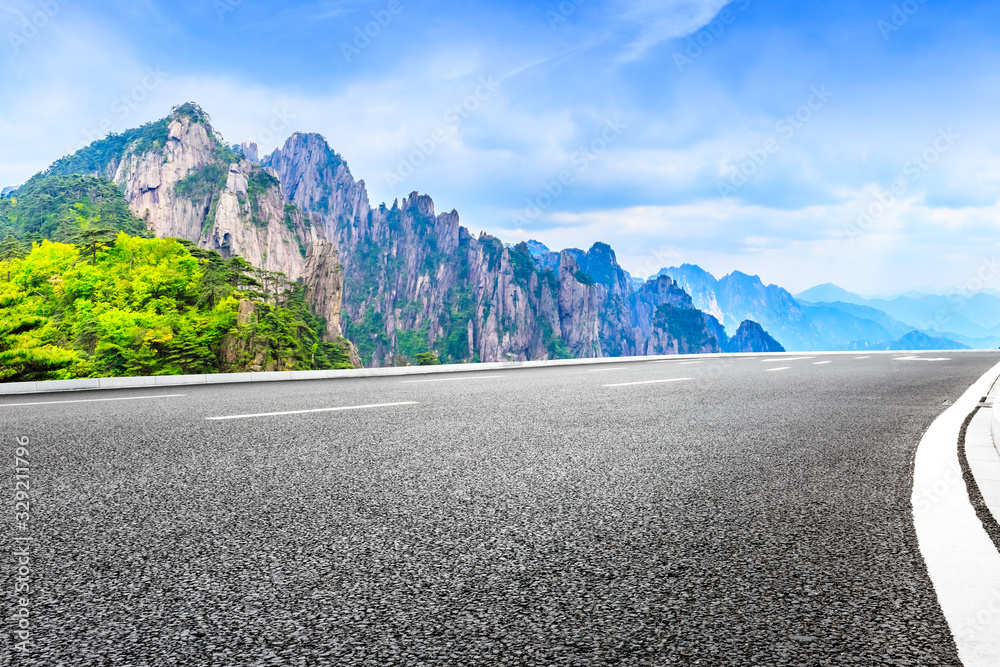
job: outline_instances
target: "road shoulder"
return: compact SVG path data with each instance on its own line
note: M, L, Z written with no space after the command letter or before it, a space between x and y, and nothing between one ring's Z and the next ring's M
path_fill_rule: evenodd
M981 378L951 407L936 419L922 439L916 454L912 500L915 526L920 547L939 601L956 641L960 657L966 667L994 667L1000 663L1000 553L972 505L959 458L958 439L963 424L984 397L989 394L1000 373L1000 363ZM970 460L983 458L989 443L991 416L984 408L969 425L966 442L974 447L968 450Z

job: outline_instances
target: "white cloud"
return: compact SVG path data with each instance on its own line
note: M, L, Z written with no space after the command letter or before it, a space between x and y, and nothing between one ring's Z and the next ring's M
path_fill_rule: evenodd
M598 240L611 242L624 269L644 278L671 264L695 263L720 276L735 270L760 275L766 283L776 283L794 292L829 281L864 293L877 284L882 291L904 291L916 285L929 285L947 292L963 286L982 262L1000 252L1000 234L990 238L989 231L1000 229L1000 205L959 209L930 208L916 198L902 201L872 228L848 234L857 211L869 202L867 189L838 204L789 210L743 205L730 200L708 201L688 205L635 207L579 213L553 213L544 220L545 226L534 230L504 229L497 234L510 243L532 237L554 248L575 247L587 248ZM979 246L969 246L967 235L979 233L984 239Z
M696 32L711 22L726 5L730 4L733 0L626 0L621 4L622 18L629 23L639 27L639 33L627 46L621 57L622 61L627 62L639 59L651 48L664 41L688 36Z

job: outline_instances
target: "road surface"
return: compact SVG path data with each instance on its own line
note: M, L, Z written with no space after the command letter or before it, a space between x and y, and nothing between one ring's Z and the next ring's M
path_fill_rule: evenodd
M23 532L6 521L8 552L0 572L5 610L15 610L17 537L30 539L30 652L15 650L17 623L4 611L3 665L960 665L916 543L910 504L915 448L933 419L999 360L998 353L967 353L821 355L678 360L437 375L47 394L0 398L5 455L12 470L17 438L28 438L31 504Z

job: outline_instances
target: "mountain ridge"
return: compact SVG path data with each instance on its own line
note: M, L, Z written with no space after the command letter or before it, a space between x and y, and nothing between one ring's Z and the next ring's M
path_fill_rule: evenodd
M913 329L932 331L939 337L948 338L967 345L994 348L1000 345L1000 295L985 291L971 293L953 292L949 294L931 294L919 292L910 292L890 298L866 298L829 283L810 288L795 297L807 301L822 301L824 297L837 295L847 297L840 300L875 309L897 320L910 323Z
M556 252L526 244L506 245L488 234L474 235L461 224L457 210L438 213L430 196L415 192L390 204L371 205L364 181L354 177L346 161L317 133L295 133L269 155L259 156L256 144L227 144L211 124L210 116L195 103L175 106L167 117L103 139L56 161L34 179L81 176L106 180L119 189L132 213L157 237L182 239L224 258L242 257L252 265L303 286L310 309L326 323L326 339L349 339L355 365L379 366L411 363L431 358L456 362L720 352L731 346L772 345L761 328L733 340L710 314L702 313L672 280L637 281L621 268L611 246L597 241L587 251L571 248Z
M696 306L716 316L731 331L744 319L756 320L790 351L850 350L855 349L893 349L893 345L920 328L901 320L872 305L875 301L865 299L831 284L817 286L806 293L814 298L841 298L853 301L811 302L798 299L786 290L776 285L765 285L759 277L735 271L719 279L696 265L685 264L660 270L660 275L670 275L684 289L693 295ZM920 345L944 345L946 349L960 349L972 346L963 341L950 339L940 335L909 336L910 343Z

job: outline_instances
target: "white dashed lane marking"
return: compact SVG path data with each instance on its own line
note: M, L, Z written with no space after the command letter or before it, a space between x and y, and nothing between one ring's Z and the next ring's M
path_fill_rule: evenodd
M338 407L277 412L236 415L228 416L209 417L205 420L216 421L242 419L277 416L306 414L327 412L359 410L411 405L418 405L418 402L409 401L405 402Z
M99 399L82 399L58 401L33 402L21 403L0 404L0 407L14 407L61 404L82 403L120 401L135 400L149 400L171 398L182 397L186 394L173 394L169 395L142 396L132 397L109 398Z
M655 384L676 382L692 380L694 378L675 378L671 379L667 379L648 381L634 382L604 385L604 387L619 387L641 385Z
M440 382L463 381L468 381L484 379L494 379L501 378L504 376L477 376L473 377L446 378L438 379L412 380L401 381L401 383L423 383Z
M779 368L774 368L766 369L766 372L774 372L788 370L792 367L777 367Z

